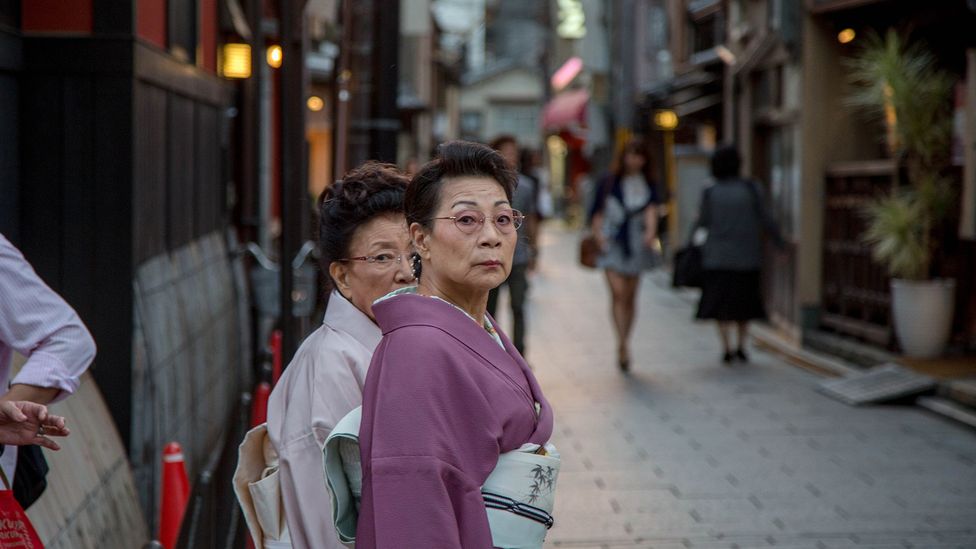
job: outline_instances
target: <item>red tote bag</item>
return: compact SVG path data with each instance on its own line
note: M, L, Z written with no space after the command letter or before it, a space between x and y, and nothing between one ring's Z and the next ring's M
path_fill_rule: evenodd
M4 483L0 492L0 549L43 549L43 544L22 507L15 499L5 474L0 468L0 477Z

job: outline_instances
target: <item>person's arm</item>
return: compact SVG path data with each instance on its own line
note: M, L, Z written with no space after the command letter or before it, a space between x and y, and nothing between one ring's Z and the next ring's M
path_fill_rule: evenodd
M657 237L658 216L657 203L653 202L644 210L644 221L645 225L644 238L644 245L648 248L653 248Z
M73 309L56 293L45 284L16 248L0 234L0 340L27 358L20 372L12 381L12 388L0 400L26 400L44 404L64 397L76 390L80 382L80 378L95 356L95 344L90 334Z

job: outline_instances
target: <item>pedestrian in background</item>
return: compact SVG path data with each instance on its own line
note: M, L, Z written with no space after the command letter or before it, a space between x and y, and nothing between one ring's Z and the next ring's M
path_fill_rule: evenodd
M423 270L417 287L397 291L372 305L384 334L367 375L359 437L362 460L362 497L355 545L360 549L387 548L436 548L483 549L494 545L481 489L502 455L528 444L546 445L552 432L553 413L527 363L486 312L489 291L502 283L511 269L522 215L511 207L517 177L509 163L484 144L451 142L440 145L437 159L425 165L410 183L405 201L406 215ZM509 495L531 492L532 476L516 479L523 483Z
M525 219L524 223L518 234L518 238L509 276L502 284L508 288L512 318L512 337L513 343L520 354L525 355L526 322L525 315L525 305L529 289L528 273L535 265L538 220L537 215L537 198L535 181L524 174L518 172L517 181L511 207L521 212ZM513 136L505 135L494 139L490 146L499 152L511 169L519 171L519 149L517 141ZM500 286L491 290L488 298L487 311L493 318L496 314L498 298L502 286Z
M702 249L702 266L704 270L704 281L696 317L702 320L716 320L723 349L722 361L727 364L734 360L749 361L745 351L749 321L766 318L761 289L762 237L765 231L781 248L782 238L768 208L761 188L757 182L740 177L740 156L735 146L722 146L715 151L711 159L711 172L716 182L702 192L698 225L708 234ZM737 345L733 351L731 334L734 325L737 329Z
M596 265L604 269L611 296L611 309L616 337L618 365L621 371L629 371L630 362L629 339L636 314L636 301L641 273L657 265L656 243L658 220L658 202L656 186L651 173L651 157L643 142L635 140L628 143L619 151L611 167L611 173L598 182L597 193L589 212L590 228L602 251Z
M532 180L535 195L536 217L540 222L553 216L554 212L553 200L549 186L548 172L543 167L542 156L538 149L522 148L520 152L520 162L519 173Z
M360 404L368 366L382 335L372 312L372 302L391 291L405 286L414 280L409 260L412 249L403 211L403 201L408 179L392 165L368 162L323 191L319 208L319 244L323 269L327 271L333 287L322 325L306 338L272 392L269 401L267 431L279 460L279 475L283 505L292 545L297 549L339 549L345 547L338 540L332 520L331 501L324 479L322 449L328 435L342 417Z
M34 437L14 437L6 439L9 443L36 445L57 449L57 445L47 439L48 435L63 436L64 428L63 419L46 415L46 409L22 405L21 401L44 405L64 399L78 389L82 375L93 361L96 351L94 340L74 310L40 278L17 248L0 233L0 387L9 388L0 398L3 403L14 402L19 404L0 406L0 413L6 420L21 424L38 425ZM39 496L39 492L25 489L27 483L32 488L44 477L40 471L46 470L43 455L36 447L25 447L22 452L16 446L4 448L0 465L14 486L14 494L25 509ZM14 350L27 358L18 374L10 380ZM21 415L27 415L30 419L24 420Z

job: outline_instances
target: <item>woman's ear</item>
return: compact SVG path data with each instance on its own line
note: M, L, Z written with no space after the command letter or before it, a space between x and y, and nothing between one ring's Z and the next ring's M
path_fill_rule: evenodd
M411 240L417 253L424 259L429 259L429 244L428 240L429 236L425 228L420 224L416 222L410 224L409 231Z
M329 266L329 274L339 290L346 290L350 287L347 280L348 272L347 266L345 263L338 261L332 261Z

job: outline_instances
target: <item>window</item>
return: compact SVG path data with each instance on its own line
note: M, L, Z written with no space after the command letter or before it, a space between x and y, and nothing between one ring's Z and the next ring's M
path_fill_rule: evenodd
M494 117L494 134L511 134L517 137L521 141L535 141L539 132L539 108L534 104L511 104L495 104L492 109Z
M481 139L481 134L483 126L483 116L481 112L477 111L465 111L460 113L460 130L462 138L472 140L476 140Z

